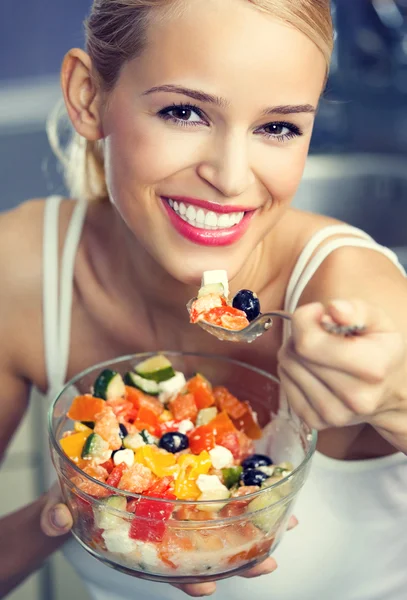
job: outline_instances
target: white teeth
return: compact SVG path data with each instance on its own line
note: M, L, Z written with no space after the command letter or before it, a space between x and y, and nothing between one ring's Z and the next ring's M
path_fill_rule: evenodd
M195 221L196 216L196 212L195 208L191 205L189 205L186 212L186 217L191 221Z
M196 220L198 224L200 224L204 225L205 221L205 214L203 210L202 209L198 209L196 216Z
M222 227L224 228L229 227L235 224L233 214L230 217L229 214L222 214L222 215L218 217L217 223L218 227Z
M215 212L210 211L210 212L207 213L205 219L205 225L211 227L216 227L217 225L218 220L217 216Z
M179 203L171 199L168 199L169 204L174 211L185 221L198 228L209 229L224 229L232 227L238 224L243 219L245 212L225 213L217 213L213 211L206 211L189 204Z

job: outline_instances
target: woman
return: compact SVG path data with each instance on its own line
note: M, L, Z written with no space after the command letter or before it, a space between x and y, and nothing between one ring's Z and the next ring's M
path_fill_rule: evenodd
M224 600L247 598L250 593L258 599L402 599L407 582L404 558L407 543L397 534L407 522L407 459L396 450L407 451L407 393L405 389L407 317L402 308L407 302L407 286L394 256L358 231L325 217L303 213L289 208L304 168L318 102L325 83L332 46L332 30L328 0L95 0L87 27L87 52L75 48L66 55L61 72L66 111L77 134L64 161L73 199L33 200L0 218L2 301L0 363L2 371L0 440L3 451L25 410L30 384L51 395L65 380L89 365L124 354L161 348L217 352L239 358L279 375L294 410L321 433L313 469L296 508L301 523L278 550L280 570L263 578L219 581L214 597ZM291 335L278 323L252 346L221 344L188 323L184 304L194 295L204 269L228 269L232 294L243 287L258 291L263 310L285 308L295 312ZM14 534L1 568L14 585L59 543L38 530L41 510L43 531L51 536L69 531L70 515L51 495L0 522L1 535ZM137 598L169 600L183 596L177 588L128 577L106 569L70 541L64 552L83 576L92 597L98 600ZM321 320L366 325L366 333L355 340L333 337L321 328ZM183 587L191 595L212 595L216 584ZM248 576L275 569L271 558ZM60 529L51 528L50 507L59 519ZM59 312L58 277L61 287Z

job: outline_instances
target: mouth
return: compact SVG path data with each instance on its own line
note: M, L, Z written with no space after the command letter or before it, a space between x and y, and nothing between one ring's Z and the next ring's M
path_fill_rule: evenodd
M229 245L239 240L246 231L251 220L257 209L235 206L225 206L194 199L191 203L190 199L177 197L176 198L162 197L163 204L176 230L184 237L195 243L202 245Z

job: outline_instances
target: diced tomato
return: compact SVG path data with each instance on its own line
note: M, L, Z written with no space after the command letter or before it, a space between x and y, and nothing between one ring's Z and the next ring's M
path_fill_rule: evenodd
M237 431L237 435L239 440L240 449L240 453L239 460L241 462L247 457L253 454L255 450L253 442L251 438L250 438L244 433L240 431Z
M109 458L107 461L100 465L102 467L106 469L106 470L109 474L113 471L114 467L114 464L112 458Z
M226 411L229 416L233 419L238 419L242 417L248 410L248 406L244 403L239 400L233 395L229 391L226 387L218 386L213 389L213 393L215 400L217 408L221 411Z
M200 426L191 431L188 435L189 439L189 447L190 451L194 454L200 454L204 450L210 450L215 447L216 443L215 435L210 422L210 424Z
M120 463L120 464L114 467L110 473L108 478L107 479L106 483L111 486L113 487L117 487L122 477L123 473L126 468L126 464L124 463Z
M150 488L155 479L155 477L149 468L144 465L139 463L135 463L130 467L126 468L118 485L118 488L127 491L139 494L143 493Z
M150 396L135 388L130 386L126 386L126 399L133 403L135 408L139 409L142 407L148 408L152 412L153 412L159 417L164 410L164 407L160 401L152 396Z
M240 457L241 451L238 434L238 432L234 432L226 432L216 435L216 442L217 444L226 448L231 452L235 460L238 461Z
M159 423L159 427L160 435L161 436L165 433L170 432L174 432L179 430L179 425L182 421L171 420Z
M144 492L144 495L149 496L166 497L164 496L167 492L171 493L171 489L174 481L173 477L169 476L165 476L158 479Z
M135 518L132 520L129 533L130 538L142 541L157 542L161 542L164 536L166 529L166 522L170 517L172 513L174 505L170 502L157 502L153 500L146 500L141 498L133 503L132 507L135 513ZM166 492L160 495L156 494L157 498L165 498L171 500L176 500L175 495Z
M202 375L198 374L187 382L187 387L188 391L194 395L195 402L198 409L199 410L212 406L216 402L212 391L211 385Z
M101 399L93 397L89 394L85 394L87 395L78 396L74 399L70 408L67 415L70 419L80 421L95 421L95 417L103 408L105 401Z
M170 409L175 419L181 421L185 419L189 419L193 422L195 422L197 416L198 410L194 397L193 393L180 393L170 404Z
M223 297L216 294L208 294L195 300L192 304L190 311L190 322L195 323L199 321L202 317L202 315L206 313L212 309L226 305L226 299Z
M260 439L262 436L262 431L255 418L252 410L250 406L246 403L244 403L247 408L246 412L242 416L234 418L232 415L232 419L237 429L244 433L253 440Z
M160 430L160 424L156 413L149 408L151 407L142 405L139 410L134 424L139 431L146 430L153 435L156 435Z
M240 330L250 324L244 312L233 307L229 306L223 306L221 307L217 307L210 310L202 315L204 320L209 323L227 328L231 330Z
M235 432L236 428L226 412L227 411L222 411L216 415L216 416L209 424L215 435L217 441L218 443L218 436L225 433L230 432Z

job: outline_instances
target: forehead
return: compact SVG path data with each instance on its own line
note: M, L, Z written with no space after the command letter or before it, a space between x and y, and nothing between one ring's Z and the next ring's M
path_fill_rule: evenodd
M261 96L263 100L272 100L273 104L299 100L316 103L321 92L326 70L325 60L320 50L307 36L294 27L286 24L257 8L247 0L188 0L172 15L162 18L152 18L147 33L148 43L143 53L128 65L137 69L137 78L140 83L149 86L172 83L206 86L204 91L216 93L230 99L237 93Z

